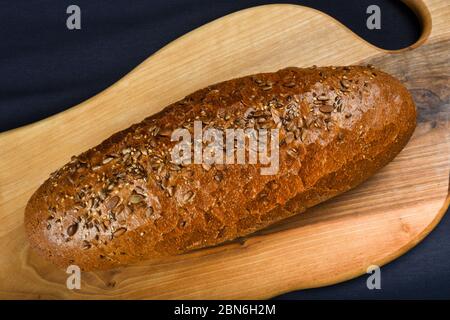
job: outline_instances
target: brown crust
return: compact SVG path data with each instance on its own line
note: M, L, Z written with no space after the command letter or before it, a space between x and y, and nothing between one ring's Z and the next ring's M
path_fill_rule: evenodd
M33 194L26 207L25 225L31 247L61 268L75 263L84 270L106 269L154 257L177 254L244 236L350 189L362 182L394 158L405 145L414 131L416 120L415 106L409 93L401 83L390 75L370 67L287 68L274 73L259 74L223 82L198 91L169 106L159 113L112 136L97 146L78 156L56 172ZM170 150L174 144L166 134L183 127L190 129L195 118L214 128L280 127L280 169L276 175L260 175L260 168L267 165L214 165L210 168L197 164L177 166L170 163ZM250 106L257 112L247 113Z

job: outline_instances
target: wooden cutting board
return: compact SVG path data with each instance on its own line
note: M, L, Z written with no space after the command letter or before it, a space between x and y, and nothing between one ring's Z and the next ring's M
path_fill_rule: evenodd
M407 49L393 52L378 49L358 37L332 18L315 10L295 5L268 5L237 12L208 24L182 37L160 50L107 90L69 110L34 124L0 134L0 298L194 298L203 299L226 298L268 298L287 291L333 284L364 274L369 265L383 265L400 256L419 242L436 226L449 205L450 136L449 123L450 107L449 58L450 36L450 9L446 0L428 0L423 2L407 1L424 22L425 31L418 43ZM66 274L30 252L24 235L23 220L24 208L33 191L56 169L68 161L71 157L99 143L116 131L123 129L192 92L213 83L253 73L273 71L287 66L342 65L371 63L400 78L413 93L419 112L419 123L412 140L395 160L364 184L303 214L291 218L247 238L224 245L158 261L148 261L141 264L106 272L83 273L81 289L72 291L66 288Z

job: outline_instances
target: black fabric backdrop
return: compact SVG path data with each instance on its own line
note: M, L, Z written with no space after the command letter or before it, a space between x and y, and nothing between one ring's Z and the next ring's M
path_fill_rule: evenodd
M378 0L342 0L338 1L312 0L269 1L265 0L193 0L117 1L84 0L70 1L61 0L47 1L6 1L0 0L0 132L39 120L71 107L94 95L115 82L150 55L171 41L197 27L231 12L258 5L278 2L301 4L316 8L333 16L371 43L386 49L397 49L410 45L419 37L420 31L419 23L411 11L398 1ZM359 298L450 298L450 217L444 217L440 224L431 235L415 248L397 260L382 268L382 290L367 290L365 276L333 286L288 293L276 298L310 299ZM366 8L373 3L381 7L382 30L367 30L366 25ZM66 28L66 7L76 3L81 9L81 30L71 31Z

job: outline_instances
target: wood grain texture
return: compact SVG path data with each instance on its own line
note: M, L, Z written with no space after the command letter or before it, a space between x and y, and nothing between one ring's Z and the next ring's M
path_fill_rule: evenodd
M328 285L361 275L370 264L382 265L401 255L425 237L439 221L449 204L450 137L449 128L450 102L449 26L450 10L445 0L430 0L425 2L407 1L422 15L427 31L413 50L401 50L396 53L378 49L362 40L335 20L313 9L289 5L270 5L244 10L217 20L186 35L159 51L110 88L74 108L34 124L0 134L0 292L0 298L89 298L191 298L202 299L225 298L267 298L290 290ZM361 186L330 201L239 241L174 257L105 272L82 273L82 290L69 291L65 285L67 275L64 270L57 269L28 250L23 227L24 206L34 190L56 169L68 161L71 155L79 153L97 144L115 132L121 130L196 90L216 82L253 73L272 71L291 65L297 66L358 64L369 62L400 78L412 92L419 110L419 124L411 141L393 162Z

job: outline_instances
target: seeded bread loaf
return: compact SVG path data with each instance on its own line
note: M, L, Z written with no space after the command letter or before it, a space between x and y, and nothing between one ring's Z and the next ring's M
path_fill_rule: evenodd
M107 269L150 258L183 253L193 249L214 245L249 234L282 219L304 211L308 208L355 187L393 159L405 145L414 131L416 120L415 106L407 89L393 77L372 67L352 66L351 67L287 68L274 73L257 74L212 85L196 92L123 131L115 134L97 146L77 156L50 176L31 197L25 210L25 227L32 249L62 268L74 263L84 270ZM193 120L201 120L205 128L279 128L279 171L272 175L261 175L262 164L174 164L170 156L175 141L171 141L171 133L178 128L185 128L192 132Z

